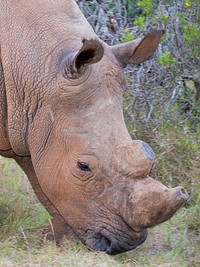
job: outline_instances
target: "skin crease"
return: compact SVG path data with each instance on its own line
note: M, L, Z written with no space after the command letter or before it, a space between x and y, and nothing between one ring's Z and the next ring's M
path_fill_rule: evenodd
M0 155L14 158L26 173L38 198L52 216L52 223L54 230L54 237L58 242L64 234L69 238L78 238L92 250L104 251L110 254L114 254L133 249L144 241L147 235L146 228L170 218L178 208L184 204L187 199L187 194L183 188L169 189L160 183L148 177L153 161L153 153L149 147L141 141L131 140L123 119L122 100L125 84L123 66L132 63L139 63L149 58L154 52L164 31L155 31L147 35L142 41L138 40L122 45L111 47L100 41L79 10L75 2L71 0L20 1L3 0L0 4L0 36L1 44L0 87Z

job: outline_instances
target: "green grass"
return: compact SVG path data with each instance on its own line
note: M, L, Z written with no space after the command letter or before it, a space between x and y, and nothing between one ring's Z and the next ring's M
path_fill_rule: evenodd
M200 266L200 196L199 162L200 154L198 147L200 143L198 132L192 133L186 138L182 130L172 131L165 129L161 129L158 136L154 140L152 146L157 150L156 154L158 155L152 175L153 177L157 177L164 182L172 185L177 184L183 184L191 194L190 199L184 208L181 209L172 219L149 230L149 235L147 241L135 250L115 256L109 256L103 253L95 253L91 252L83 245L79 242L71 242L64 240L59 248L52 242L47 242L44 234L49 224L50 217L35 197L27 178L13 160L0 157L0 267L24 266L49 266L80 266L105 267L103 266L147 267L151 266L162 267L195 267Z

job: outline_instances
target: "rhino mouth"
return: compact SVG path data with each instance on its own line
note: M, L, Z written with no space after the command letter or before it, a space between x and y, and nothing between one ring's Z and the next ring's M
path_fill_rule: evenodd
M139 237L135 238L123 238L122 234L118 234L112 235L109 233L96 233L93 237L87 238L86 243L89 249L93 251L104 252L110 255L113 255L121 253L134 249L145 241L147 237L147 230L144 230Z

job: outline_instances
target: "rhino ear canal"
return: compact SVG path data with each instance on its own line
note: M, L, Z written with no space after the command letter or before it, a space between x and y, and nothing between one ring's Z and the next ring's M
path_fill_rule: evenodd
M88 40L84 39L83 41L83 45L79 51L75 54L71 55L73 56L65 62L64 69L64 73L66 77L71 78L76 78L83 74L89 65L99 62L103 56L104 52L104 50L103 45L97 40L93 40L95 39Z
M99 62L103 56L104 50L104 49L102 45L99 41L91 39L92 40L88 40L84 39L83 42L83 46L75 57L74 60L74 64L73 64L75 71L80 71L81 69L82 68L95 63Z
M144 38L140 39L138 39L123 44L117 45L112 47L113 52L118 59L123 65L125 67L129 64L139 64L149 59L153 54L159 45L160 39L165 32L166 31L162 29L160 30L153 30L147 34Z

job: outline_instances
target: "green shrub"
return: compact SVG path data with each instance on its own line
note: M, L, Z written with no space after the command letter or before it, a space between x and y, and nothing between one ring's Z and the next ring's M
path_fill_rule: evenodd
M121 38L121 41L122 43L134 40L135 39L134 35L130 32L129 28L125 28L124 30L124 34Z
M176 63L176 61L175 57L173 57L170 51L167 51L159 55L158 60L158 62L162 67L167 68L168 68L175 63Z
M151 0L141 0L137 2L137 5L142 8L142 11L144 15L149 16L151 15L152 11L155 6Z

